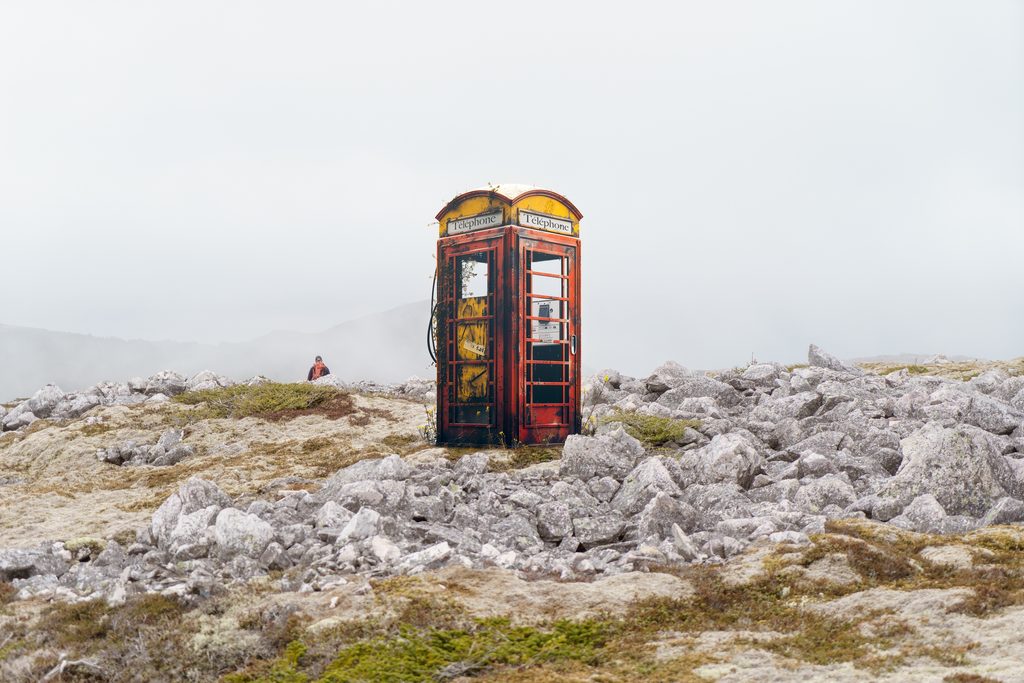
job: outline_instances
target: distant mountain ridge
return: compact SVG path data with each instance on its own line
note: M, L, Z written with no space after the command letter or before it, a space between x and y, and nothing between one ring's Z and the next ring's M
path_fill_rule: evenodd
M46 383L55 383L66 391L82 389L100 381L145 377L164 369L190 374L208 369L239 379L259 374L281 381L304 379L314 356L321 353L332 372L346 379L370 379L382 382L398 382L414 375L429 377L435 373L425 347L425 335L430 303L419 301L339 324L320 332L309 333L278 331L245 342L214 344L168 341L129 340L0 324L0 402L30 395Z

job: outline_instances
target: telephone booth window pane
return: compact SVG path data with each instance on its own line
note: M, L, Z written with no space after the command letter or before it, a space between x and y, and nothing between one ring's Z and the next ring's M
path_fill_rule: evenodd
M552 277L534 273L531 277L532 281L531 288L531 293L541 296L560 297L564 296L564 290L563 286L564 280L559 277Z
M488 254L483 252L458 257L458 265L459 299L485 297L490 293L489 282Z
M564 258L557 254L548 254L541 252L533 252L531 258L530 271L546 273L557 275L565 275L564 268Z

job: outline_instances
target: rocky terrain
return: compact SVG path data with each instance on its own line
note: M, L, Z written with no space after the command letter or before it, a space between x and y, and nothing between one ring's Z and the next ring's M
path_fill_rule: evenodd
M498 680L766 680L865 680L1024 680L1024 574L1024 362L996 363L944 373L942 364L898 368L849 366L812 345L806 367L759 364L708 375L668 362L643 379L603 370L584 385L586 431L561 447L496 450L440 448L429 445L433 386L415 379L400 385L347 385L329 377L311 385L276 385L258 377L238 385L209 371L188 378L170 372L68 395L51 385L0 413L0 598L0 680L35 680L45 675L129 681L143 669L169 680L425 680L475 678ZM169 631L194 657L161 659L159 643ZM83 638L78 621L105 625L101 633ZM129 646L124 639L135 621L149 626Z

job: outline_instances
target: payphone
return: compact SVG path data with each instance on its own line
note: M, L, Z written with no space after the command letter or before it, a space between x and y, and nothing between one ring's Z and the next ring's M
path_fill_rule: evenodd
M582 214L564 197L547 189L518 185L499 185L459 194L436 215L441 229L437 249L436 301L432 326L432 345L437 365L437 430L439 443L472 444L559 443L580 429L580 251L579 224Z

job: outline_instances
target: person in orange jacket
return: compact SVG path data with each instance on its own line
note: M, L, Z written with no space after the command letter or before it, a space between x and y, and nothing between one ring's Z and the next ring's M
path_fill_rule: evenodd
M323 362L322 357L318 355L315 359L314 365L309 370L307 378L307 381L313 381L330 374L330 370Z

